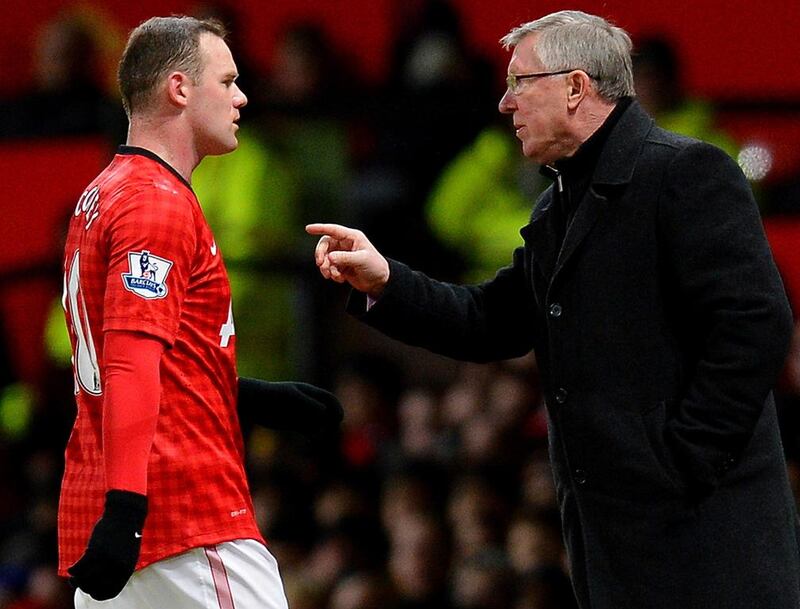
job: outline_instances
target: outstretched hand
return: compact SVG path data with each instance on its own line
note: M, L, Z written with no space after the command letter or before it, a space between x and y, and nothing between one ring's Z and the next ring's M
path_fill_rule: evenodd
M370 242L362 231L335 224L310 224L305 228L309 234L321 236L315 250L315 260L323 277L341 283L347 282L355 289L376 299L381 294L389 278L389 265L387 261Z

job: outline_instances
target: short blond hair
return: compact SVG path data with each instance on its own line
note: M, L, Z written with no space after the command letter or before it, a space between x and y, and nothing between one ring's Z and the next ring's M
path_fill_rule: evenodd
M131 33L119 64L118 79L123 105L128 116L133 112L147 106L159 82L169 73L176 70L184 72L196 82L202 73L203 63L200 51L200 36L204 33L209 33L224 39L228 33L222 23L214 19L198 19L186 16L173 16L171 17L153 17L140 24Z

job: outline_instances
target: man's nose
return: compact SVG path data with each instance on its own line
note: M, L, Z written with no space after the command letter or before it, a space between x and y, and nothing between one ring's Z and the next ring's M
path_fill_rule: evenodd
M498 108L501 113L508 114L513 112L516 106L515 103L515 97L508 88L506 90L498 104Z
M235 97L235 107L239 108L243 107L248 104L248 99L241 89L237 87L237 94Z

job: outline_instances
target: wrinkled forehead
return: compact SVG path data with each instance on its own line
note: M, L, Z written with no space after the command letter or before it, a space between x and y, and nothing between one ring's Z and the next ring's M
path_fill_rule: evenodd
M514 48L509 63L509 73L521 73L541 71L543 66L536 51L536 45L538 38L538 33L531 33L522 38Z

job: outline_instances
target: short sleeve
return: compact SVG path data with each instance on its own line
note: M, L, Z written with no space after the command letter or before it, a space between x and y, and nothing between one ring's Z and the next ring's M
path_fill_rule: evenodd
M154 186L149 189L138 189L119 202L119 207L107 229L108 267L104 299L104 331L115 330L139 331L163 340L169 345L173 344L179 327L182 307L192 267L197 240L194 201L180 192Z

